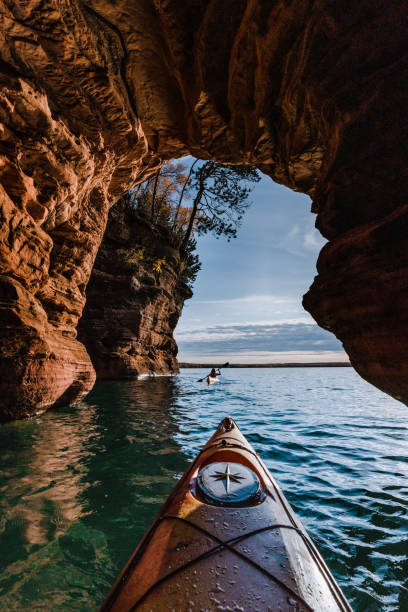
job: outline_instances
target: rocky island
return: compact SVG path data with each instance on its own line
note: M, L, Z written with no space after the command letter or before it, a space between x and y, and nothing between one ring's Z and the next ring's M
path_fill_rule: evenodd
M171 238L160 226L156 226L139 216L134 216L127 207L125 199L121 199L111 210L108 225L88 284L86 305L78 326L78 338L85 346L92 360L98 379L121 379L148 373L163 373L178 372L177 347L173 334L185 300L192 296L192 292L182 279L182 263L179 251L172 245ZM154 269L156 262L161 262L159 271Z

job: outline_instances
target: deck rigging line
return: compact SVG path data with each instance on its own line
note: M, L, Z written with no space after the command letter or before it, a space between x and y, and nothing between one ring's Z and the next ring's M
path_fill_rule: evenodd
M292 525L280 524L276 524L254 530L248 533L224 541L202 527L184 518L171 515L166 515L157 520L156 526L165 520L176 520L187 524L200 531L217 542L216 546L172 571L155 582L137 601L128 611L133 612L137 610L138 606L150 595L153 590L169 579L201 560L209 557L225 548L247 562L265 575L294 597L311 612L313 612L313 610L302 597L282 581L260 565L233 547L233 545L259 533L275 529L291 529L295 531L303 538L303 533L296 527Z

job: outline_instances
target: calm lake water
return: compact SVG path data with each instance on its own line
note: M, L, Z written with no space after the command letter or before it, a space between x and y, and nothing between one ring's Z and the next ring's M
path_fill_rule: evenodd
M200 370L183 370L180 377L161 377L128 382L100 382L81 405L46 414L39 418L0 426L0 610L94 611L102 601L109 587L179 477L224 415L231 415L270 468L357 612L408 610L408 408L386 396L360 379L351 368L301 368L297 369L226 369L221 384L210 386L195 381L206 373Z

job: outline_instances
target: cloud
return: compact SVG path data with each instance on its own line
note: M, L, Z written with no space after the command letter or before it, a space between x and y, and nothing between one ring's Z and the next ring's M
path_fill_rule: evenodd
M321 235L315 227L314 227L307 231L306 231L303 237L303 245L306 250L314 252L319 252L320 250L327 241Z
M221 297L213 299L204 297L200 299L194 298L192 304L187 303L176 333L184 333L187 329L210 326L212 322L217 325L228 322L227 327L234 324L264 323L302 322L307 323L314 322L309 314L303 310L299 297L281 294L251 294L239 297ZM197 314L203 322L197 321Z
M307 251L308 253L318 254L321 249L327 241L314 226L314 218L309 218L303 227L298 224L293 225L287 234L280 242L279 246L291 254L300 255L305 255Z
M198 304L202 303L204 304L243 305L247 304L264 306L280 304L298 304L300 300L291 298L273 295L255 295L257 294L236 298L217 299L205 300L200 300L196 299L194 303Z
M238 354L246 352L260 352L264 351L277 353L290 351L299 352L305 351L307 352L342 351L342 347L339 341L330 333L320 328L316 324L302 321L294 322L282 323L256 323L250 324L246 323L229 325L218 325L178 330L175 335L181 354L188 353L194 353L199 354L203 352L209 355L227 354Z
M180 362L201 363L223 363L227 361L233 364L242 363L254 364L277 363L317 363L315 362L331 363L336 362L349 363L347 354L343 351L283 351L279 352L267 351L243 351L239 353L233 353L223 352L217 354L201 351L199 352L184 352L179 354L178 358Z

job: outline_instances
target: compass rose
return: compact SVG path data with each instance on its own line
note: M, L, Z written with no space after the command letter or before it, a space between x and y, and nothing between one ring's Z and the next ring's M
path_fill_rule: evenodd
M199 470L197 478L197 488L206 502L214 505L233 506L239 506L250 505L258 500L260 496L260 482L256 473L246 466L236 462L219 461L212 463L206 465Z
M228 462L225 469L225 472L215 471L215 473L210 476L217 481L224 481L224 485L227 493L231 492L230 491L230 483L239 483L243 480L245 480L245 476L244 476L239 473L231 473L230 468Z

